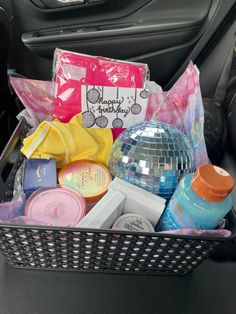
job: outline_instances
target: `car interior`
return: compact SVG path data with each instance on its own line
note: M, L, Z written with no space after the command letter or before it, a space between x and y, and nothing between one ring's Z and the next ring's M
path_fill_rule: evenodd
M205 115L205 137L209 158L212 163L224 167L236 180L236 135L235 131L236 113L236 0L228 0L111 0L0 0L0 128L1 132L0 145L1 153L10 138L18 122L16 117L23 107L9 83L9 75L41 80L52 80L53 56L55 48L59 48L80 53L149 64L150 78L166 90L170 89L184 71L191 59L200 69L200 79ZM160 277L156 279L143 276L137 278L107 275L81 275L48 273L42 274L38 271L12 270L1 261L0 290L4 292L0 300L4 297L1 313L182 313L205 313L213 308L215 313L235 314L236 304L233 300L233 289L229 288L236 275L236 247L234 243L224 243L211 257L212 261L206 262L191 283L191 278L184 278L182 282L177 279ZM151 287L154 291L157 283L157 295L160 299L153 299L155 292L145 296L143 302L137 300L139 293L138 287ZM43 290L44 299L42 308L32 293L39 293ZM206 297L207 289L214 291L217 301L212 295L209 305ZM68 307L57 297L62 296L68 299ZM165 293L165 305L159 305L162 293ZM214 287L205 282L208 275ZM232 195L236 205L236 189ZM98 293L96 289L104 289L104 293ZM189 296L189 301L183 301L185 295ZM27 306L27 295L32 299ZM168 305L168 294L172 300ZM228 297L222 295L227 292L229 287ZM118 298L123 298L120 306ZM217 291L218 283L222 288ZM58 295L53 289L59 289ZM112 294L112 288L118 297ZM186 305L182 307L181 299ZM188 291L190 285L192 290Z

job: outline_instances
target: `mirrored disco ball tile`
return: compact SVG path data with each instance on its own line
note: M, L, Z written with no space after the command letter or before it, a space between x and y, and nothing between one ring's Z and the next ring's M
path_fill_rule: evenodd
M119 138L114 142L110 156L109 165L112 175L117 176L127 181L153 193L169 199L172 195L181 177L191 172L195 171L196 167L194 157L194 153L190 142L186 136L178 129L167 124L156 121L146 121L129 128L121 134Z

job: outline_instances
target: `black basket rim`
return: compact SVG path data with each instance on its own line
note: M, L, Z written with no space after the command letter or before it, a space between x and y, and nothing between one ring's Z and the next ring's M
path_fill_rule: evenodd
M50 231L69 232L78 233L82 232L82 233L105 234L112 234L120 236L134 236L138 238L142 239L142 237L153 238L168 238L181 239L200 240L212 242L213 241L222 242L235 241L236 237L236 233L228 237L218 236L219 237L213 236L192 235L174 234L169 234L168 232L164 233L154 232L137 232L116 230L108 229L89 229L85 228L65 227L59 227L40 225L32 225L10 224L6 224L0 223L0 229L10 229L31 230L29 231L37 230L41 230L46 232Z

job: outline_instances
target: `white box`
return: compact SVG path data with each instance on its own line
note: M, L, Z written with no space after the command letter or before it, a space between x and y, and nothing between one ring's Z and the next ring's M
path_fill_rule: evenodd
M114 191L112 190L107 193L90 211L77 225L76 227L81 228L110 229L115 221L122 215L126 196L122 193L118 191Z
M154 228L157 224L165 208L166 200L147 191L143 189L133 185L123 180L116 177L109 186L109 194L112 190L122 192L126 197L123 212L123 214L129 213L133 213L138 214L144 217L150 221L153 224Z

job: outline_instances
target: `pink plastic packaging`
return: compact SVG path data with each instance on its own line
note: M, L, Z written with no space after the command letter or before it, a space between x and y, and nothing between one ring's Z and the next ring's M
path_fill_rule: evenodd
M90 85L111 86L122 87L143 88L149 72L148 65L121 61L100 57L90 56L62 50L56 48L54 58L54 81L56 82L55 87L55 98L53 108L53 116L64 122L68 122L73 116L82 111L81 106L81 84Z
M29 218L29 217L24 216L20 216L15 218L14 218L4 221L0 220L0 223L4 224L8 224L25 225L45 225L45 222Z
M149 94L148 108L146 114L146 119L148 120L155 119L172 125L183 131L188 137L192 143L194 149L197 166L209 163L204 136L204 111L199 79L199 70L191 61L186 70L169 91L162 91L158 85L156 91L152 90Z
M44 120L48 121L52 121L52 107L54 99L54 82L27 79L12 77L10 77L10 82L17 95L24 106L27 110L30 116L30 121L32 121L33 126L36 127Z
M16 200L14 200L7 202L0 203L0 221L4 222L9 220L14 219L19 216L23 215L24 208L26 200L25 197L26 196L22 193Z
M161 233L168 234L181 235L200 236L224 237L228 237L232 235L231 231L226 229L222 230L205 230L187 229L180 229L178 230L174 230L158 232L158 233L163 234Z

